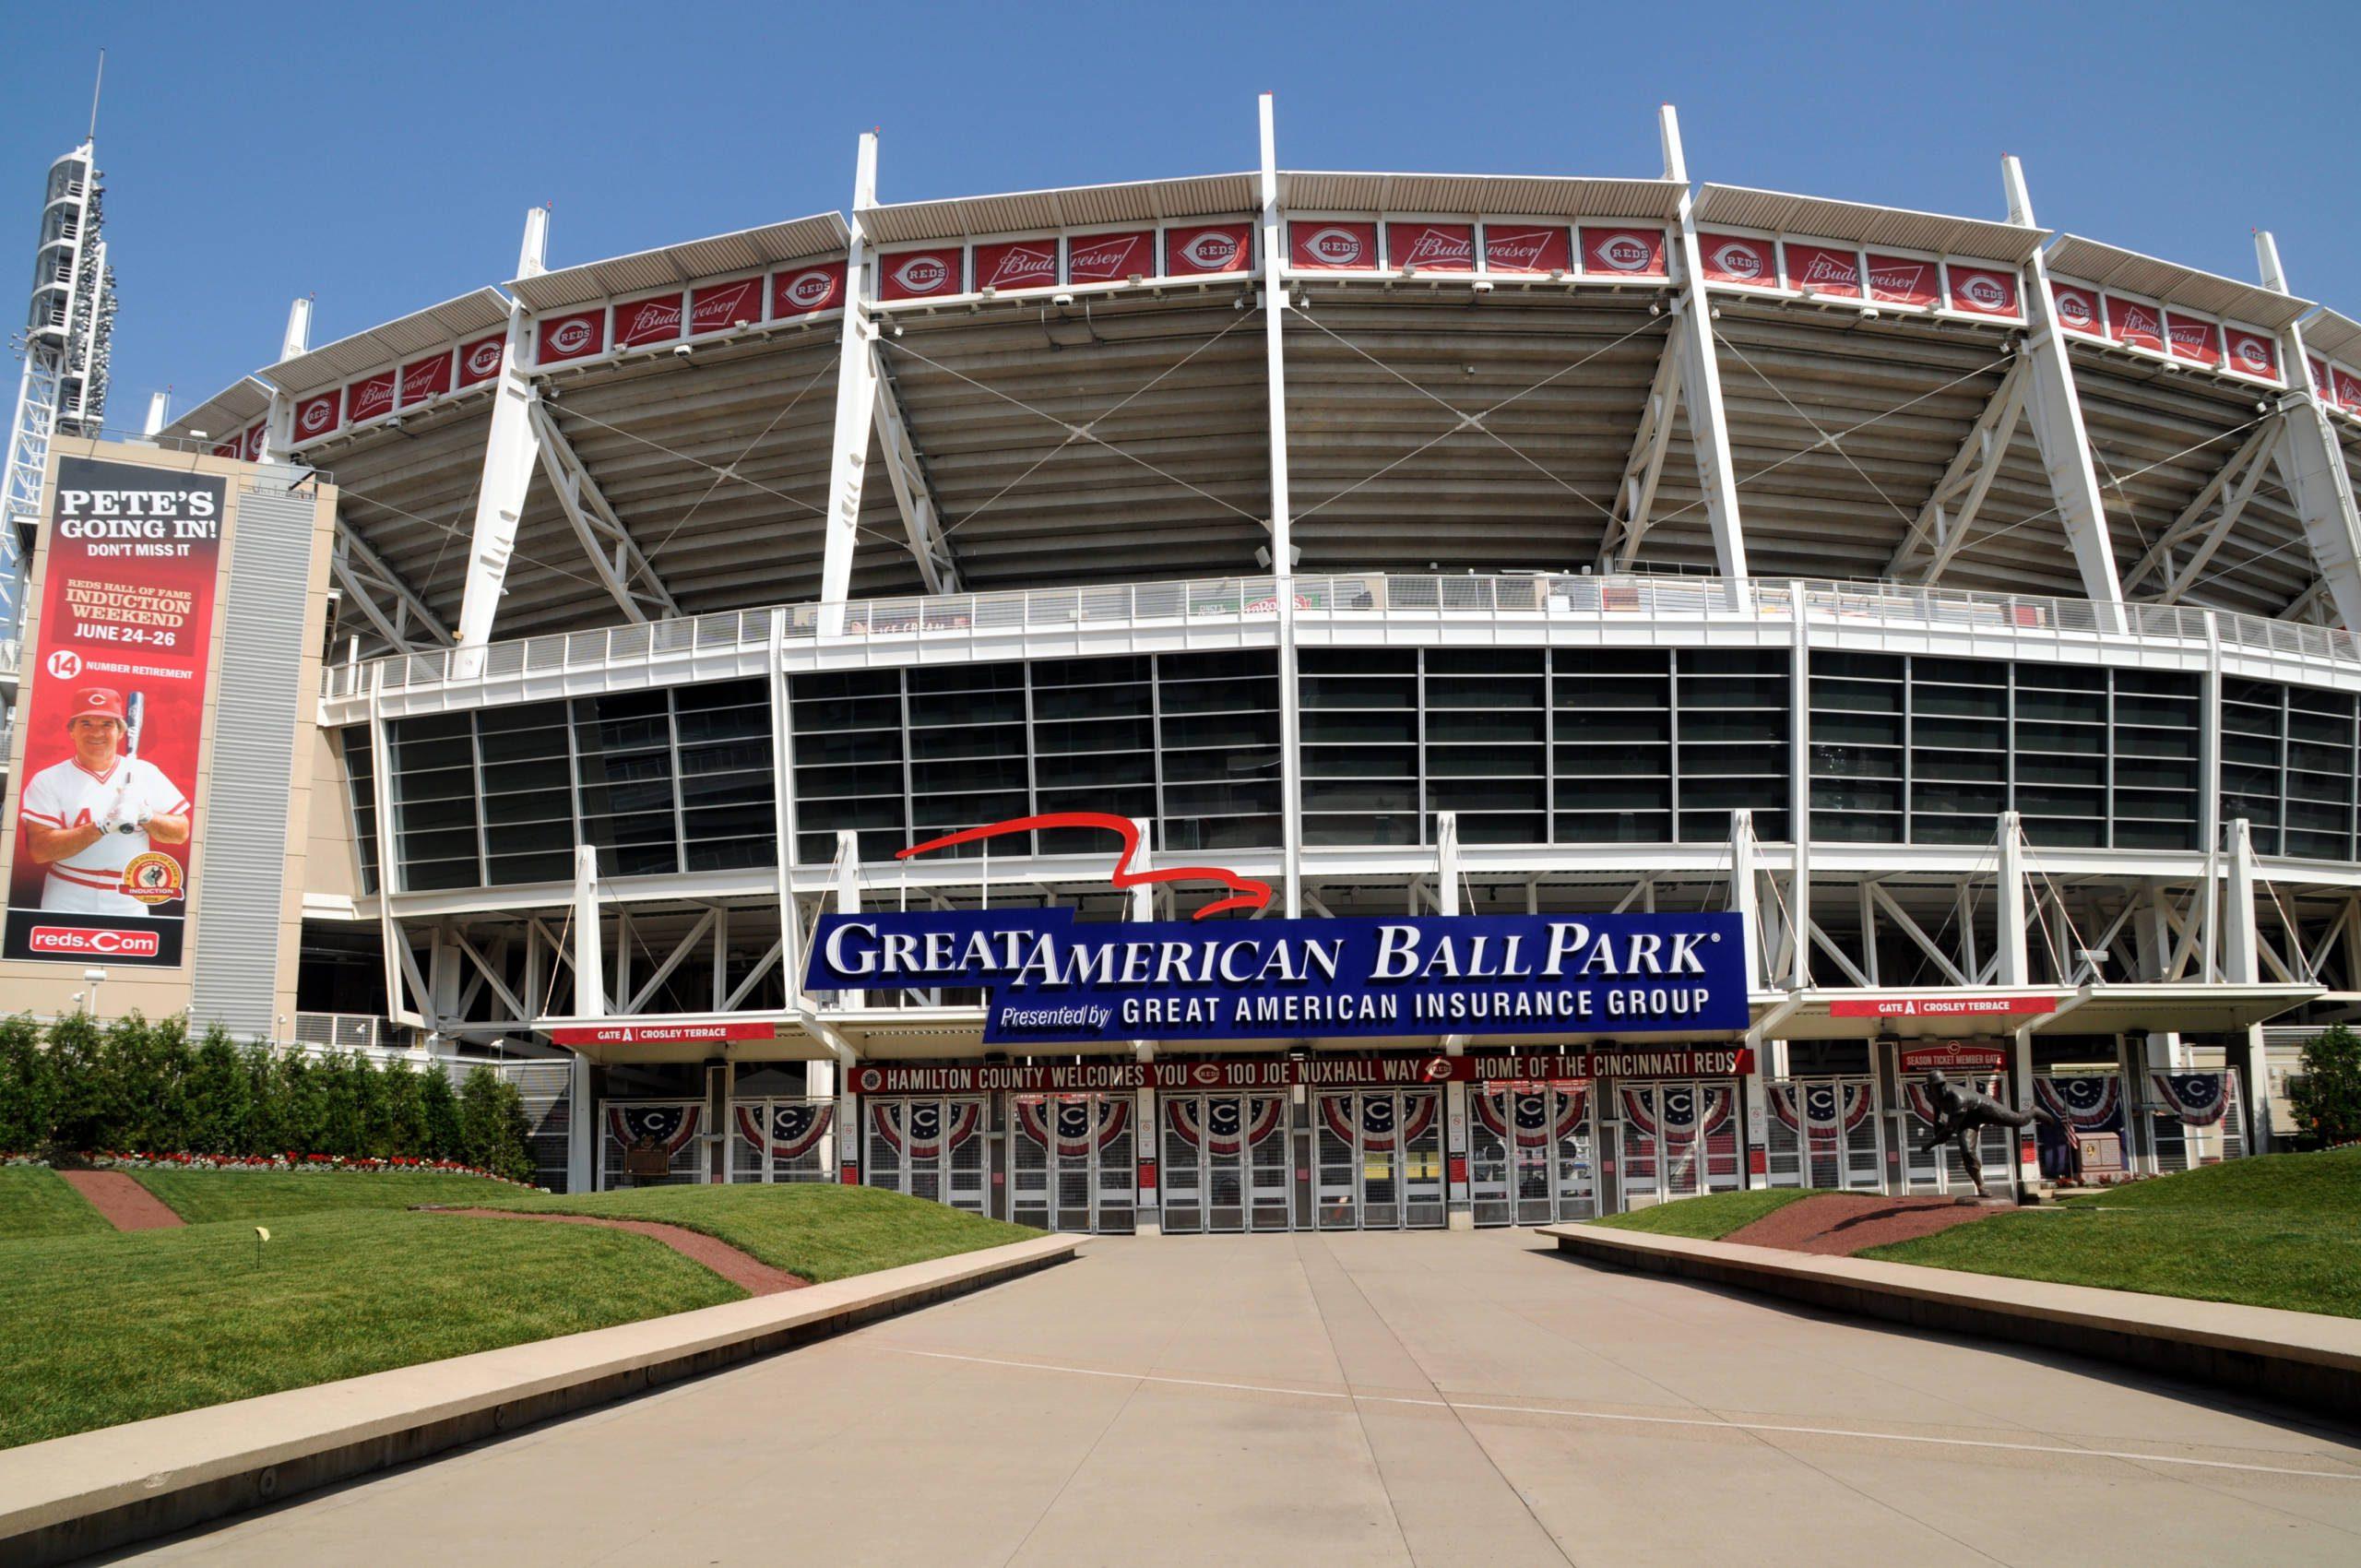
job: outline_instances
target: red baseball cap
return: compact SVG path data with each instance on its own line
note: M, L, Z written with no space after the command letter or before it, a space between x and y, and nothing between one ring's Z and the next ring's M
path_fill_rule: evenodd
M77 693L74 707L66 721L69 727L80 718L92 716L113 719L120 723L126 722L123 699L117 692L110 688L93 687L83 689Z

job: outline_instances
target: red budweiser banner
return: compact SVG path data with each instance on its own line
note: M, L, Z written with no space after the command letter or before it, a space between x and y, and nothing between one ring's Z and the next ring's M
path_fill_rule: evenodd
M585 358L601 352L605 346L605 312L601 309L545 319L539 324L537 341L537 362L546 364Z
M1152 230L1133 230L1070 237L1067 242L1067 278L1073 283L1120 282L1135 277L1144 279L1156 274L1155 238Z
M1299 270L1371 270L1380 265L1375 222L1342 220L1306 220L1288 223L1290 266Z
M990 289L1000 291L1052 287L1059 283L1058 240L1054 236L977 244L973 251L977 291Z
M1775 288L1779 281L1774 247L1772 241L1722 233L1702 232L1698 236L1704 279L1710 282Z
M2108 325L2114 339L2126 345L2162 351L2165 347L2162 314L2157 306L2108 294L2106 300Z
M1599 228L1584 225L1581 231L1583 264L1584 273L1642 277L1662 277L1667 275L1665 237L1661 230L1640 228Z
M1252 263L1252 225L1245 221L1199 226L1170 226L1165 230L1165 272L1172 277L1248 271Z
M846 264L840 260L775 273L771 291L772 315L775 319L788 319L842 306Z
M1786 244L1787 279L1790 286L1831 296L1857 298L1862 293L1859 260L1854 250L1816 243L1790 241Z
M2022 315L2018 295L2018 275L2011 269L1973 267L1952 262L1947 266L1952 309L1976 315L2016 317ZM2092 303L2092 320L2088 330L2096 333L2095 308Z
M701 336L759 324L763 318L763 279L757 276L723 283L707 285L693 291L691 296L689 333Z
M331 434L342 422L343 392L342 388L334 388L299 401L293 415L293 440L300 444ZM216 447L213 456L237 456L235 451Z
M2176 358L2211 367L2218 367L2222 362L2216 326L2210 322L2166 310L2164 316L2170 350Z
M674 340L682 336L682 296L677 292L616 304L614 311L614 345L623 349Z
M446 349L428 358L413 362L401 367L399 380L399 399L402 408L409 408L452 390L452 352Z
M1573 268L1570 232L1562 225L1494 221L1484 224L1484 269L1490 272L1540 274L1571 272Z
M2334 401L2347 412L2361 412L2361 377L2341 365L2332 368L2331 378Z
M347 391L347 410L350 422L356 425L386 416L394 411L397 382L397 372L387 370L352 384Z
M1386 225L1387 265L1394 269L1448 272L1467 272L1475 269L1474 225L1467 223L1431 222L1413 220L1392 220Z
M963 265L961 249L955 245L896 252L879 257L879 298L887 301L948 296L963 291Z
M1940 272L1936 261L1899 256L1871 252L1867 256L1869 296L1873 302L1929 309L1940 303Z
M210 675L210 636L226 488L224 479L110 460L60 458L42 553L41 616L27 652L30 690L18 717L26 736L7 899L4 956L15 959L175 967L182 963L204 718Z
M461 345L457 356L457 386L464 388L492 380L499 374L505 344L505 335L498 333Z

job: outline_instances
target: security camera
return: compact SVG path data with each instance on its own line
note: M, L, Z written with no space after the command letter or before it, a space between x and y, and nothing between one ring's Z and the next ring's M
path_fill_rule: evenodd
M1052 296L1052 304L1061 307L1072 307L1075 302L1075 298L1073 293L1061 291Z
M1487 294L1494 291L1494 284L1489 280L1476 280L1471 285L1472 291L1478 294Z
M692 345L685 343L674 345L670 352L676 357L685 359L691 357L694 350Z

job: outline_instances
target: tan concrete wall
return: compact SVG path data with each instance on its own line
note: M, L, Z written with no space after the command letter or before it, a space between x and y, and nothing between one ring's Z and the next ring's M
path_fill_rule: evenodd
M323 483L314 508L314 538L299 691L288 820L289 850L279 929L266 937L277 944L274 1013L293 1019L303 891L309 855L321 641L325 633L336 492ZM184 474L218 474L227 479L227 498L208 654L211 677L204 707L204 742L191 793L200 841L209 816L212 762L218 748L240 739L223 734L218 713L218 690L226 627L234 610L232 591L241 485L252 483L254 466L240 461L133 445L60 438L52 445L42 514L46 524L57 458L74 457L155 467ZM151 1018L179 1014L188 1007L195 965L203 961L194 937L206 888L198 875L184 908L188 938L182 966L174 969L111 964L98 999L101 1014L111 1018L136 1008ZM75 993L89 991L82 962L0 961L0 1013L59 1014L76 1010ZM45 526L34 555L23 605L24 690L30 690L41 642L40 618L48 565L48 538ZM18 791L12 790L0 821L0 890L6 886L17 837ZM10 778L22 779L26 737L21 723L10 754Z
M350 781L343 754L332 731L315 728L310 753L312 763L303 878L300 885L304 894L326 898L354 899L362 896L360 862L350 806Z

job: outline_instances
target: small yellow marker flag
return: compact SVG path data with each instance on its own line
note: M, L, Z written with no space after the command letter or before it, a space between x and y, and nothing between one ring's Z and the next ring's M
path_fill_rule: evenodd
M257 1238L255 1258L255 1266L259 1268L262 1259L263 1246L270 1238L270 1231L267 1227L256 1225L254 1229Z
M254 1227L261 1241L267 1241L270 1238L270 1232L267 1228L260 1226Z

